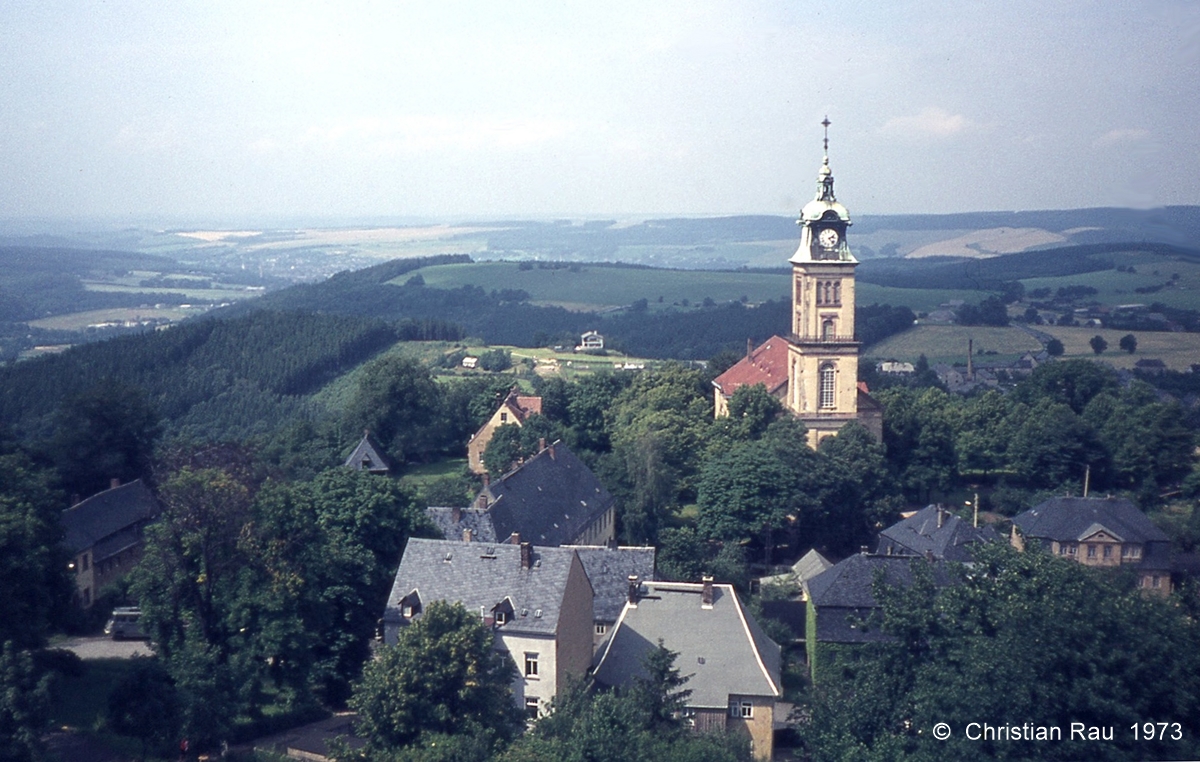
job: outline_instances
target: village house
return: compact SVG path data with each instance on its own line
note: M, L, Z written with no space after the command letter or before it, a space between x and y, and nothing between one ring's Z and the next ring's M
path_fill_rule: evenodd
M998 541L1002 539L989 525L978 529L940 505L932 505L915 512L880 532L876 551L878 555L904 555L967 563L973 560L973 547L983 543Z
M391 461L386 455L381 444L376 441L369 431L364 431L363 437L344 463L344 467L376 474L385 475L391 474L393 469Z
M121 485L115 478L109 488L63 511L60 519L65 530L64 544L73 557L70 566L76 587L75 600L84 608L91 608L102 588L126 575L141 559L144 529L161 511L158 502L147 486L140 479Z
M756 348L749 349L744 357L713 380L714 394L714 415L719 418L729 416L728 401L741 386L762 384L770 395L783 402L787 394L788 374L788 342L776 334Z
M594 330L590 330L582 334L580 344L575 347L575 351L580 352L604 350L604 338L601 334Z
M708 577L701 583L645 582L632 577L627 583L627 598L615 627L596 655L593 676L598 684L609 687L626 686L645 675L644 662L648 653L660 643L677 654L675 665L688 680L684 687L691 691L683 714L687 725L701 732L719 730L748 733L756 759L771 760L774 750L773 732L776 725L776 704L781 697L781 648L765 634L740 601L732 585L715 583Z
M529 416L542 413L542 397L520 395L518 387L514 386L495 412L471 438L468 444L468 468L475 474L485 474L487 470L483 462L483 455L497 428L509 424L520 426Z
M1171 589L1170 538L1128 500L1121 498L1056 497L1046 501L1014 517L1012 544L1022 550L1031 546L1040 547L1048 552L1089 566L1112 567L1130 567L1137 571L1139 588L1166 595Z
M544 546L579 545L606 545L615 538L615 501L593 473L560 441L546 447L515 469L497 479L489 479L470 507L428 507L427 514L446 539L486 542L504 542L515 536Z
M384 614L384 640L394 646L402 628L418 618L432 601L460 603L495 631L495 647L511 657L519 673L513 684L514 699L532 719L545 712L568 676L583 677L592 661L593 593L583 566L574 548L534 547L531 543L509 544L470 543L412 538L407 543Z
M655 558L656 548L648 546L620 547L575 545L566 547L574 549L579 556L593 589L593 645L596 650L616 623L627 599L628 578L634 577L651 582L656 577Z

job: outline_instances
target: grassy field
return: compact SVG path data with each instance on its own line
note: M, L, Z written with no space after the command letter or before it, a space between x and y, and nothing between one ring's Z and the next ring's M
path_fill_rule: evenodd
M92 325L114 322L121 323L128 321L139 322L143 320L168 320L173 322L201 314L207 310L203 308L164 307L166 308L118 308L80 312L54 316L28 322L30 326L51 330L82 330Z
M923 353L930 362L965 362L968 339L973 338L976 353L996 351L997 355L985 355L980 359L986 362L1015 359L1027 351L1039 352L1042 347L1035 338L1015 327L969 327L949 325L921 325L870 347L869 354L875 358L914 361ZM1064 344L1064 358L1098 359L1119 368L1131 368L1140 359L1161 359L1170 369L1185 370L1193 363L1200 363L1200 333L1134 332L1138 342L1136 354L1131 355L1118 348L1120 338L1130 332L1090 327L1039 326L1038 330L1058 338ZM1088 342L1095 335L1101 335L1110 347L1102 355L1096 356Z
M1138 360L1150 358L1161 359L1169 369L1184 371L1193 363L1200 363L1200 334L1192 333L1148 332L1133 332L1137 342L1136 352L1132 355L1120 350L1118 345L1121 337L1131 332L1091 327L1071 327L1046 326L1038 328L1063 342L1066 357L1098 359L1119 368L1132 368ZM1100 335L1108 344L1108 349L1097 357L1088 343L1095 335Z
M1120 261L1134 266L1136 273L1109 270L1068 276L1027 279L1022 282L1028 292L1040 288L1050 288L1053 293L1060 287L1075 285L1097 288L1098 294L1082 299L1112 305L1131 303L1148 304L1158 302L1176 308L1200 309L1200 264L1160 257L1130 255ZM1151 293L1137 293L1136 288L1164 286L1161 290ZM1172 282L1171 278L1176 273L1179 277Z
M1041 344L1033 337L1021 330L1009 327L970 327L951 325L921 325L887 339L870 347L869 353L872 357L905 361L914 361L924 354L930 363L943 362L965 362L968 349L968 340L973 339L975 352L996 352L996 355L983 355L989 361L1004 359L1016 359L1028 351L1038 352L1042 349Z

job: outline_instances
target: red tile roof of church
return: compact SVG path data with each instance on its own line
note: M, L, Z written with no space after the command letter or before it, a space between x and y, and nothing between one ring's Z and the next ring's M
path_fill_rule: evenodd
M748 355L716 378L713 383L727 396L731 396L740 387L744 385L764 384L770 394L787 385L788 379L787 359L788 355L788 341L776 334L756 348Z

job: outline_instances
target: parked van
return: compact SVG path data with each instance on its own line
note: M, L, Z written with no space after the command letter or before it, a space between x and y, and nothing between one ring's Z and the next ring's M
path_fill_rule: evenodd
M110 636L114 640L119 640L127 638L134 639L148 639L140 624L141 612L138 607L116 607L104 630L105 634Z

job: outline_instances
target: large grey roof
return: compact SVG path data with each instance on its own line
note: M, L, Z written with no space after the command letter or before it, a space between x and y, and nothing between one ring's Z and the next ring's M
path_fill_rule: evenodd
M890 556L861 553L849 557L807 582L808 597L816 611L817 640L828 642L863 642L881 639L881 634L863 627L862 623L878 606L872 589L878 574L887 585L906 586L912 584L912 564L930 564L926 559L909 556ZM945 585L953 583L953 577L942 561L935 561L931 565L935 584Z
M628 598L628 577L636 576L643 581L652 581L655 576L655 547L563 546L572 548L577 552L593 589L594 598L593 607L595 620L605 622L616 622Z
M1078 541L1095 531L1094 525L1099 525L1126 542L1144 543L1149 542L1169 542L1169 537L1128 500L1119 498L1056 497L1046 501L1016 516L1013 521L1026 537L1051 539L1057 541Z
M989 527L975 528L957 516L945 511L939 527L939 506L930 505L881 532L878 549L879 554L917 555L922 556L930 553L936 558L967 563L972 560L971 544L997 541L1001 538Z
M129 530L158 515L160 508L149 488L140 479L99 493L62 512L62 521L65 531L64 544L73 554L100 544L96 551L98 558L102 560L112 550L101 544L108 538L116 539L128 534ZM129 544L121 541L123 548Z
M590 470L562 442L556 442L532 457L519 467L490 483L480 494L487 496L488 507L496 537L504 539L516 532L524 540L543 545L556 546L573 542L595 520L613 505L613 498Z
M492 609L507 598L514 609L514 620L502 626L508 632L555 635L572 564L579 564L575 550L549 547L534 547L531 568L521 568L521 547L514 545L409 538L388 601L385 618L398 619L402 599L416 590L423 607L436 600L460 602L470 611L491 615Z
M624 685L645 674L643 663L646 655L661 639L665 647L678 654L675 665L689 679L684 687L692 692L687 704L694 707L727 707L729 695L781 697L780 668L780 647L768 637L741 604L731 585L714 584L714 603L711 609L701 608L701 584L653 582L642 585L643 593L635 607L626 605L616 626L597 654L594 675L601 684L612 686Z

